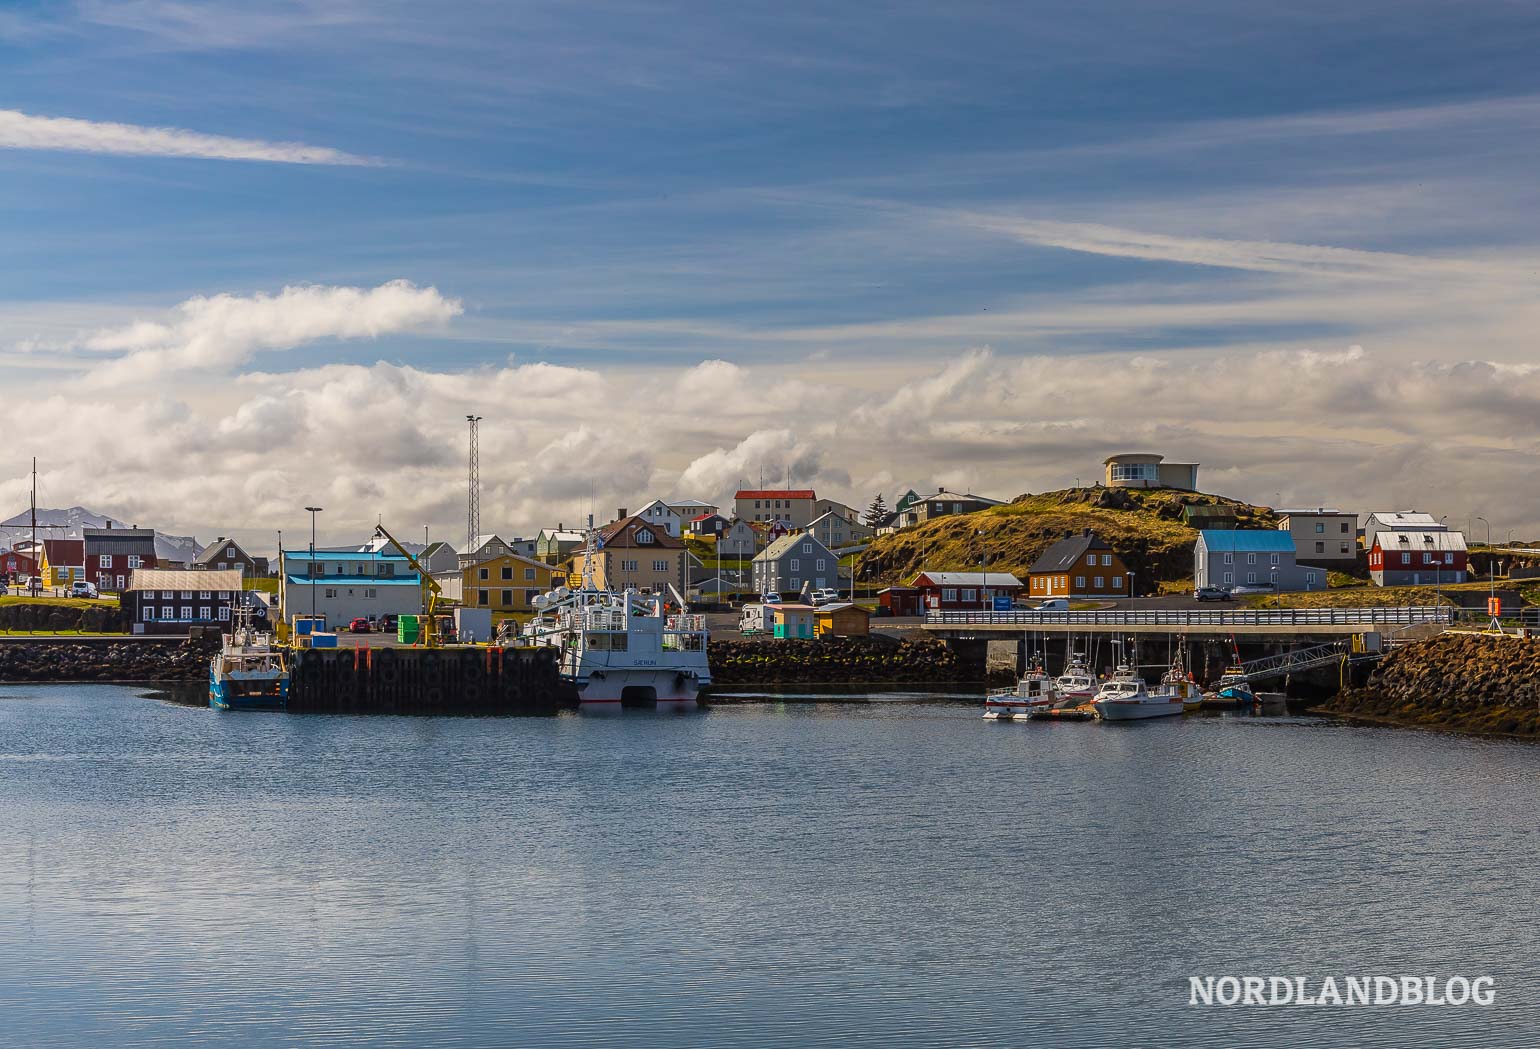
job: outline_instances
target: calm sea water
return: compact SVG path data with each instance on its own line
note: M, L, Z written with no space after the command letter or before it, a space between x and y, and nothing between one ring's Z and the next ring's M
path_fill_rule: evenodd
M976 707L932 702L733 706L694 715L499 720L359 719L218 714L156 701L124 687L0 687L0 1042L10 1045L684 1046L1535 1045L1540 1024L1534 891L1540 874L1540 747L1302 720L1175 719L1138 725L983 723ZM1188 975L1491 974L1499 999L1492 1008L1216 1008L1188 1006Z

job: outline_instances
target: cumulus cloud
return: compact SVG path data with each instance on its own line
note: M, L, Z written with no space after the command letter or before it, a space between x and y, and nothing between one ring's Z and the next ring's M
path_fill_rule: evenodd
M792 483L862 507L876 493L944 485L1000 498L1095 480L1107 453L1145 449L1200 462L1205 489L1265 503L1334 504L1357 510L1414 506L1459 520L1482 513L1500 529L1540 538L1540 444L1530 424L1540 411L1540 366L1481 361L1414 360L1392 347L1350 345L1191 352L1182 355L1010 356L979 348L906 369L810 375L806 365L702 365L621 372L527 362L455 372L392 364L341 364L213 381L191 377L153 397L102 387L50 396L40 388L10 402L15 451L41 453L45 504L76 505L185 534L234 535L271 550L275 529L302 529L306 502L323 504L322 541L362 540L379 514L402 533L460 539L464 529L466 412L481 414L482 528L516 536L673 495L727 503L740 483ZM694 385L697 393L768 390L792 381L827 386L831 401L788 402L776 418L718 410L714 402L675 412L668 397ZM0 508L11 513L25 505L27 482L19 470L0 484ZM113 419L111 427L82 427L81 417Z
M394 280L373 288L333 286L289 286L276 295L239 296L227 294L189 299L176 307L164 322L141 321L126 326L98 331L79 342L83 349L117 356L95 369L91 378L101 385L135 379L152 379L166 373L196 369L227 369L245 362L260 351L290 348L324 339L372 338L443 324L463 311L459 300L443 297L435 287L419 287L406 280Z
M82 152L128 155L235 160L310 165L375 165L381 161L339 150L293 142L278 142L213 135L183 129L32 115L15 110L0 109L0 148L24 150Z

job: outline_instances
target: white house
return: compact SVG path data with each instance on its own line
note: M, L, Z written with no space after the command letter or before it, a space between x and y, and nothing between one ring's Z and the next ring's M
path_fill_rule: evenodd
M720 508L716 505L697 500L685 499L677 499L669 502L669 506L679 516L681 520L687 522L704 514L716 514Z
M1364 551L1372 549L1378 534L1385 531L1398 532L1412 531L1427 532L1447 530L1447 526L1427 513L1407 510L1374 512L1370 514L1364 526Z
M284 618L291 624L296 616L323 615L329 628L344 626L354 618L398 614L420 614L422 610L421 583L406 558L395 552L317 549L313 556L308 549L281 551L280 601Z
M635 516L639 517L647 524L664 531L673 538L680 538L683 528L683 522L688 519L683 517L677 509L662 500L653 500L637 511Z

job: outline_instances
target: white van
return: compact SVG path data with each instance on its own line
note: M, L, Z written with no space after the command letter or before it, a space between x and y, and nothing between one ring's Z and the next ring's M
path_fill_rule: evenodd
M1065 598L1049 598L1037 604L1033 610L1038 611L1069 611L1069 601Z
M739 631L742 635L749 636L772 631L774 626L774 611L771 605L760 603L751 603L743 606L741 610Z

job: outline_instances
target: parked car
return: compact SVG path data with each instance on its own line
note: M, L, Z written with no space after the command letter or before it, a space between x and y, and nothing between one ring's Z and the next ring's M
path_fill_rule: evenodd
M777 604L781 603L781 595L777 592L772 591L763 593L760 597L761 604Z
M96 586L88 581L76 581L72 583L69 596L76 598L85 598L94 599L100 596Z
M839 602L841 600L841 596L838 590L833 588L822 588L812 591L811 597L812 603L816 606Z
M1051 598L1043 601L1036 605L1034 611L1069 611L1069 601L1065 598Z
M351 620L348 628L350 633L371 633L371 626L368 618L358 617Z
M1211 585L1196 587L1193 592L1193 599L1200 602L1207 601L1231 601L1231 592L1224 587Z
M379 631L388 633L397 631L398 627L398 614L394 613L386 613L380 617L378 627Z

